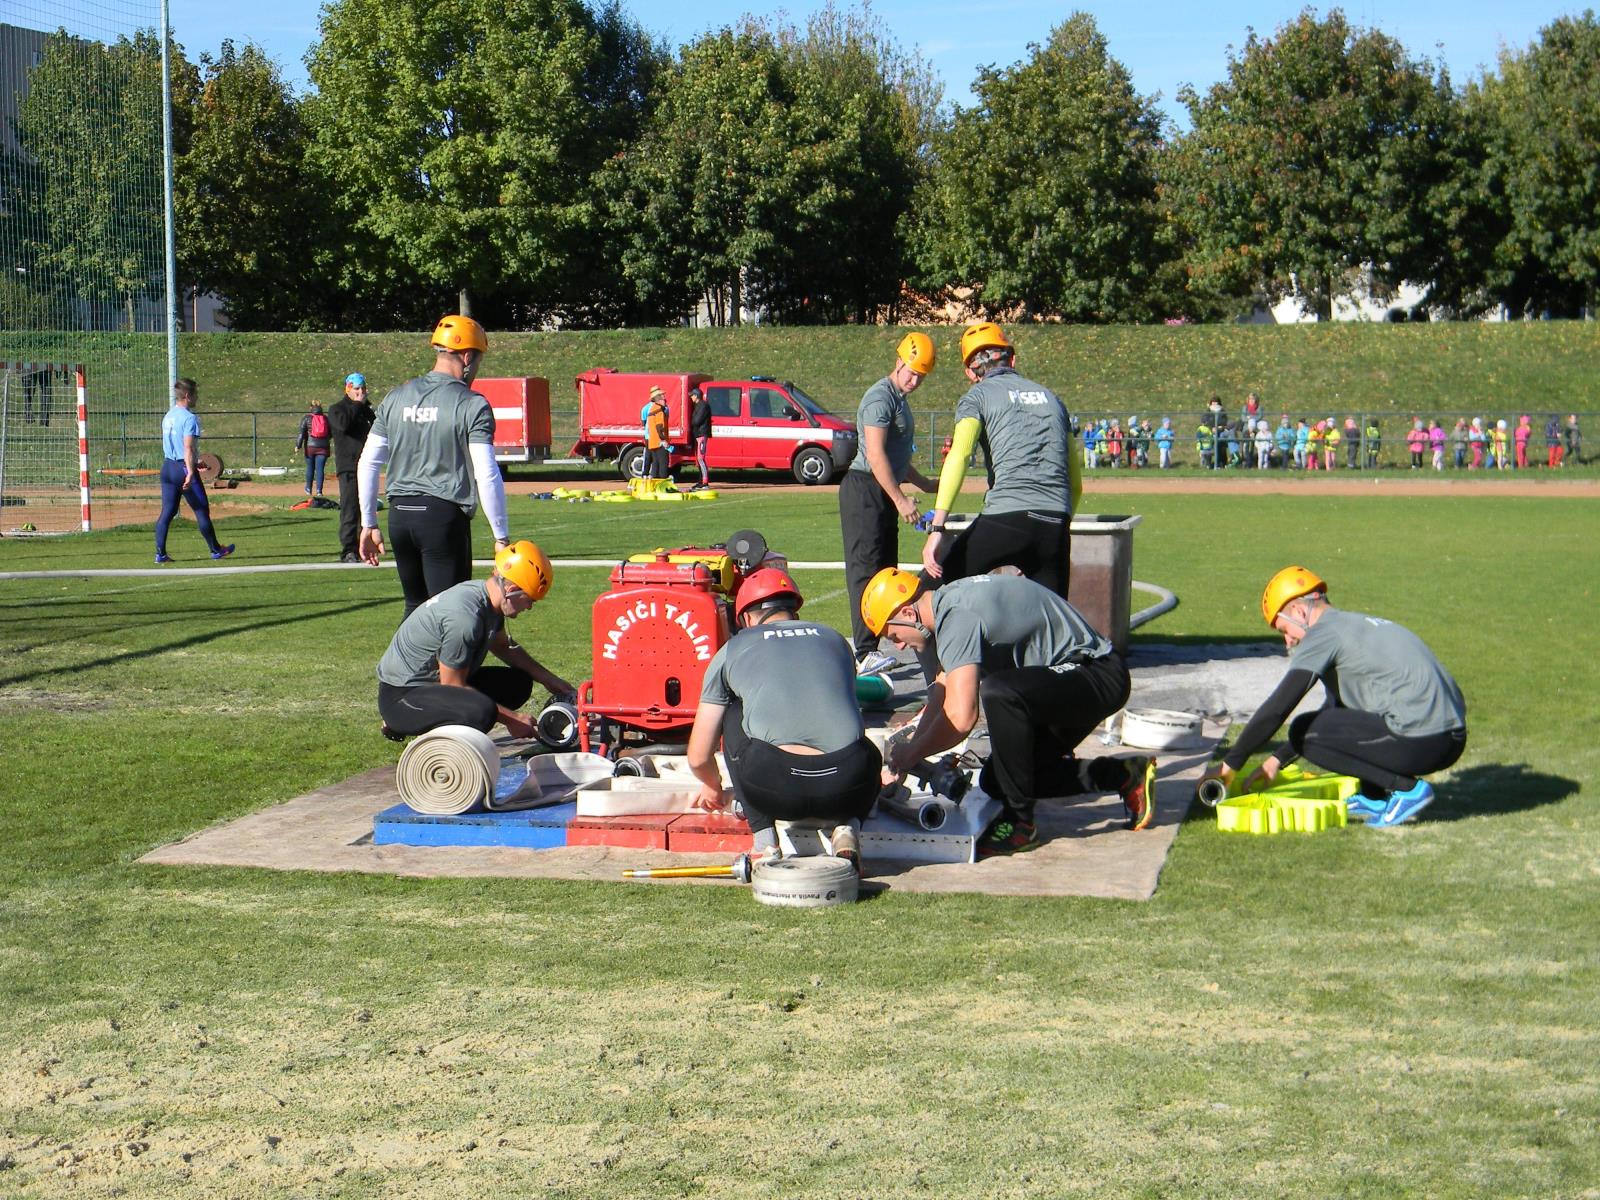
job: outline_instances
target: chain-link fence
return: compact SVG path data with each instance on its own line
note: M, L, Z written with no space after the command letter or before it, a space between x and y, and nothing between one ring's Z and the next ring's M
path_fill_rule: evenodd
M75 385L64 365L85 368L90 446L101 436L100 417L111 412L141 413L157 425L167 405L161 82L158 3L151 0L0 0L0 363L9 364L0 376L0 450L5 528L54 530L79 528L79 472Z

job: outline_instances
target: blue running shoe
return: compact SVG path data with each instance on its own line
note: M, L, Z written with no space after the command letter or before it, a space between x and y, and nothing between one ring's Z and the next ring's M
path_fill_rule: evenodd
M235 549L235 544L229 544L216 549L211 552L211 558L215 560L219 560L227 557L233 553Z
M154 561L156 565L166 564L174 561L170 556L163 552L158 552L155 556Z
M1389 798L1373 799L1359 792L1347 798L1347 818L1351 821L1365 822L1375 820L1383 815L1389 804Z
M1420 779L1411 789L1392 793L1388 806L1382 815L1369 822L1369 827L1391 828L1412 820L1433 801L1435 794L1430 784Z

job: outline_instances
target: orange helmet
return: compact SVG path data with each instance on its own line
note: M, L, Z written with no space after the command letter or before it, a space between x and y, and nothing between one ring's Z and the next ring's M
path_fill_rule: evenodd
M1264 590L1261 601L1262 613L1269 627L1273 626L1275 621L1282 609L1288 602L1314 592L1326 592L1326 583L1310 570L1299 566L1289 566L1277 572L1269 581Z
M548 558L537 545L529 541L521 540L498 552L495 557L495 572L530 596L535 601L541 600L549 591L552 579L552 567Z
M487 338L483 327L472 318L460 315L447 315L439 321L433 334L431 343L434 348L447 351L457 351L476 350L482 352L487 351Z
M925 334L918 332L910 332L902 339L897 348L898 359L919 376L925 376L931 372L935 365L936 353L932 340Z
M914 600L920 582L917 576L894 567L885 567L874 575L863 592L860 604L862 618L869 631L876 636L881 636L890 619L900 608Z
M978 351L993 348L1012 350L1012 345L999 325L992 322L980 322L968 326L963 333L960 348L962 363L967 365Z

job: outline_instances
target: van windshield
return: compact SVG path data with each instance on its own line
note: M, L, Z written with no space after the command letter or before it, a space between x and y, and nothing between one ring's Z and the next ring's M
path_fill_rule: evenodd
M785 381L785 386L795 401L810 414L817 416L832 416L830 412L807 394L796 383Z

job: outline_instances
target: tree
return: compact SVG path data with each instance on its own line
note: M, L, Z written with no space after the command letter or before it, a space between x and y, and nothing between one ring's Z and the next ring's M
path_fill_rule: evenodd
M1591 9L1579 17L1561 17L1540 31L1538 40L1524 52L1501 55L1499 78L1489 77L1467 91L1466 107L1482 121L1488 148L1489 187L1504 198L1505 221L1488 275L1494 296L1517 312L1593 313L1600 302L1600 25Z
M935 165L920 208L919 257L923 281L929 287L969 286L982 312L1020 311L1023 316L1057 315L1075 321L1141 320L1151 315L1151 280L1160 260L1154 160L1161 138L1160 119L1150 98L1137 95L1125 66L1110 56L1092 17L1079 12L1054 29L1043 45L1030 45L1030 58L1007 69L982 68L974 88L979 103L957 111L948 130L935 140Z
M1230 53L1228 75L1202 97L1189 88L1180 93L1193 125L1164 160L1169 201L1184 223L1188 269L1197 290L1272 301L1296 294L1307 311L1328 320L1334 298L1361 282L1379 296L1428 267L1430 227L1424 199L1437 173L1440 140L1448 138L1451 94L1447 77L1435 77L1428 61L1410 59L1399 43L1378 32L1352 29L1339 9L1320 20L1308 9L1268 40L1251 33L1241 54Z
M664 317L684 312L697 296L707 300L714 324L739 323L747 278L767 264L783 233L782 214L793 207L789 195L796 181L797 156L791 134L795 103L785 81L782 59L770 33L753 24L736 33L730 29L705 35L682 49L679 60L662 80L654 111L639 140L611 162L602 183L609 197L612 225L623 238L622 267L642 303Z
M640 118L660 51L613 6L595 12L577 0L335 0L323 10L322 40L311 51L308 69L319 94L306 111L314 132L313 160L337 186L337 199L360 231L432 289L460 289L462 304L475 292L506 309L551 307L593 285L589 271L607 257L595 237L597 215L586 187L593 171L625 142Z
M136 300L156 290L164 269L164 226L160 41L151 31L107 45L78 39L62 30L46 40L40 61L30 74L28 95L19 108L16 130L24 167L16 177L21 184L20 206L32 216L27 234L28 271L46 282L37 289L59 293L87 305L90 324L110 323L112 311L130 331L134 326ZM187 146L191 102L198 76L175 46L172 63L175 154Z
M175 186L180 262L185 277L196 286L222 295L232 327L245 330L325 327L328 312L320 300L328 291L313 274L317 232L325 228L323 195L307 173L306 157L309 140L296 102L274 63L252 44L239 51L226 40L217 59L201 56L202 84L196 105L190 150L178 161Z

